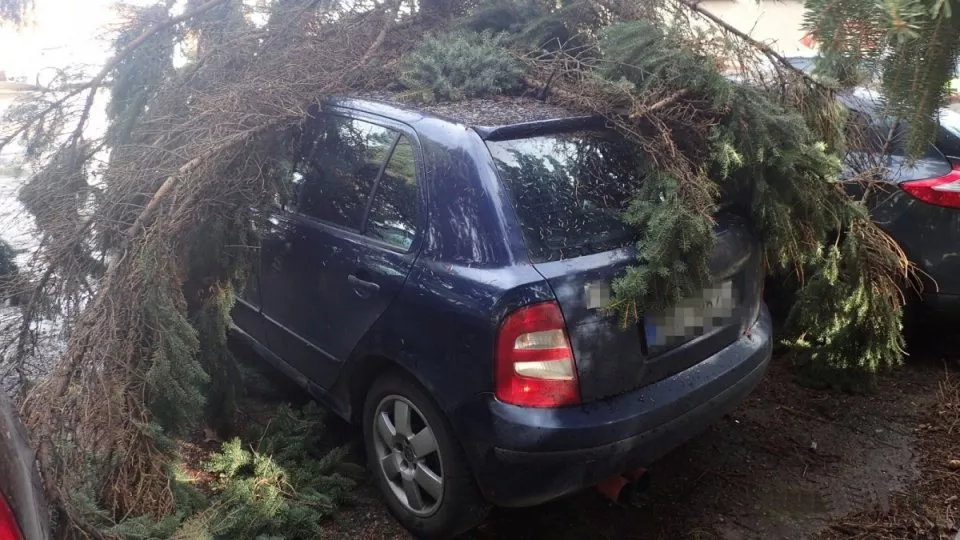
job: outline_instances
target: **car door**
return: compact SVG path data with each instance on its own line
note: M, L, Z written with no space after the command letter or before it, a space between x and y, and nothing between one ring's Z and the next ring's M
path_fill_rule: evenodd
M285 361L323 389L331 386L352 350L401 289L416 256L423 217L419 211L423 205L415 137L404 126L383 120L322 113L304 123L298 134L283 184L288 187L280 202L282 208L271 219L262 241L261 286L262 309L269 347Z
M5 397L4 392L0 389L0 538L16 538L24 540L45 540L50 538L50 525L48 509L35 464L35 455L29 444L27 434L17 415L13 404Z

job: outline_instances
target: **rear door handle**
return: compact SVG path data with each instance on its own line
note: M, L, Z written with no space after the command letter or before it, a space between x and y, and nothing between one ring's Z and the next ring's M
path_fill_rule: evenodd
M352 286L358 297L365 298L369 298L377 294L381 287L375 282L364 280L354 274L350 274L347 278L348 283Z

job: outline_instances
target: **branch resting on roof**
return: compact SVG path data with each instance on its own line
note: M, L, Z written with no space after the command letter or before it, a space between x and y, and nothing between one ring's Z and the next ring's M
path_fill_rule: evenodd
M830 90L830 88L822 82L815 79L802 70L792 65L789 61L766 44L753 38L724 21L714 14L700 6L698 2L693 2L686 0L675 0L681 5L701 15L722 28L727 32L731 33L750 44L766 56L781 65L786 69L799 76L812 85L825 90Z

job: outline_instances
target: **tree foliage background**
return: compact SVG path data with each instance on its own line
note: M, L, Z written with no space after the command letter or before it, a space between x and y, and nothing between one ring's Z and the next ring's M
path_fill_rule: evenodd
M806 0L805 24L820 44L819 71L842 86L879 82L888 115L903 121L908 130L908 146L914 152L919 152L934 137L939 109L948 103L950 92L950 80L957 76L960 69L960 3L955 0L886 0L882 2L870 2L862 0Z
M307 113L333 94L390 89L412 100L441 100L502 93L554 101L574 111L600 115L646 158L623 219L639 230L638 264L615 284L616 310L625 321L671 305L707 285L714 219L723 195L737 192L763 238L769 272L793 272L804 278L791 321L814 349L812 364L823 370L875 372L897 364L902 357L901 312L912 269L900 250L870 219L864 206L846 195L838 181L844 115L828 86L793 68L768 47L731 28L697 4L684 1L555 0L361 0L190 0L124 6L124 23L114 35L115 56L89 81L58 81L8 110L0 133L0 147L18 140L36 172L19 194L42 235L41 247L23 273L24 303L7 359L14 367L30 356L38 326L47 312L68 313L69 347L50 375L24 387L23 411L33 438L47 490L67 534L99 538L125 537L111 522L176 517L173 529L204 524L184 514L171 439L204 421L229 419L237 393L238 369L224 341L234 292L244 281L258 241L251 226L279 193L277 137L296 131ZM95 134L88 126L99 95L108 95L108 130ZM230 446L223 449L237 464L254 465L260 455ZM0 0L0 15L19 20L23 3ZM721 75L721 66L736 65L739 80ZM336 482L316 488L319 495L341 488ZM233 469L221 460L215 471L230 476Z
M32 0L0 0L0 22L8 22L14 24L20 24L23 22L28 10L33 4Z

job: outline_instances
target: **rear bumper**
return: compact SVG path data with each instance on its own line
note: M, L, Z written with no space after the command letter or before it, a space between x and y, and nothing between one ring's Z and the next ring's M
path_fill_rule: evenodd
M487 394L456 410L454 418L481 491L494 505L515 507L536 505L595 484L615 474L648 464L699 433L739 403L761 380L771 357L772 344L770 315L765 307L751 333L710 357L686 370L631 393L581 406L558 409L530 409L503 404Z

